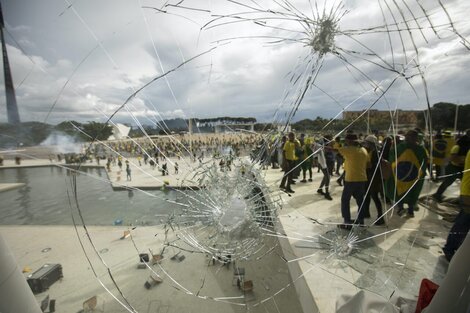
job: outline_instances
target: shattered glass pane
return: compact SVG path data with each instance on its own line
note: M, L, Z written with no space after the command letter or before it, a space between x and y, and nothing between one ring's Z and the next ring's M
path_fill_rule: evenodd
M2 2L5 22L3 33L10 59L13 80L21 121L20 126L2 125L1 154L5 167L0 169L1 201L5 207L1 217L1 231L26 273L47 263L64 263L64 279L48 291L67 313L94 306L105 312L176 312L205 311L302 312L334 312L337 298L363 290L373 293L389 304L398 296L416 302L422 278L440 283L447 271L439 256L458 206L443 213L435 203L423 198L413 220L398 217L395 203L384 203L384 214L366 219L366 225L351 225L350 229L341 229L340 188L330 183L331 202L314 194L322 178L314 172L312 183L297 183L295 195L279 188L283 175L278 168L268 168L270 156L278 154L281 137L289 131L292 123L314 115L331 117L313 137L342 136L350 127L371 133L368 116L375 110L387 111L383 131L395 137L400 129L410 126L397 121L403 109L423 110L425 134L432 139L433 127L430 116L432 102L452 100L467 102L465 69L469 60L469 4L463 1L419 0L272 1L242 0L199 1L183 0L151 1L74 1L35 3L25 0ZM265 122L259 129L251 119L230 120L231 116L256 116ZM434 186L426 177L422 195L432 193ZM359 112L351 121L341 118L349 111ZM3 100L13 94L5 86ZM376 224L383 216L387 222L384 227Z

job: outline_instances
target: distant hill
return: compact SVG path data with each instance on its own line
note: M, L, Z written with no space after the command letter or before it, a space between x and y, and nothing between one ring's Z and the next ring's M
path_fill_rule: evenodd
M177 119L162 120L164 121L160 122L161 126L156 128L162 128L160 129L166 128L170 129L172 131L184 130L188 130L188 120L183 119L179 118L175 118Z
M308 119L301 120L292 124L292 128L299 132L312 131L337 132L347 127L352 130L365 132L368 129L373 130L386 131L392 128L392 122L389 111L370 110L368 114L362 115L362 111L345 111L342 118L334 120L318 117L314 120ZM431 109L432 121L432 127L434 131L441 129L454 129L455 117L457 105L452 103L440 102L433 105ZM418 127L425 129L428 110L404 111L398 110L399 123L394 126L411 128ZM470 104L458 105L457 130L462 131L469 128L470 112ZM395 116L393 122L396 122Z
M5 149L9 149L24 146L34 146L39 145L44 142L47 144L60 144L54 140L49 140L52 138L60 138L69 142L76 142L89 141L91 138L82 133L89 134L92 138L96 137L101 140L106 139L111 135L111 127L103 123L89 122L84 124L73 121L66 121L54 126L46 123L38 122L23 122L18 125L14 125L6 123L0 123L0 148ZM81 129L83 132L80 132L77 128Z
M66 137L73 142L88 141L92 138L103 140L107 139L112 133L111 128L103 123L93 122L82 123L75 121L64 121L57 125L52 125L40 122L33 121L31 122L23 122L16 126L8 123L0 123L0 148L4 149L22 146L33 146L38 145L44 142L50 143L49 137ZM143 126L147 134L152 135L156 135L174 132L188 131L188 120L180 118L159 121L154 125L145 125ZM240 123L257 121L253 118L233 117L216 117L218 118L198 119L194 119L193 126L197 123L202 123L210 125L214 123L221 122ZM139 137L143 136L142 130L134 126L129 135L132 137Z
M11 148L18 147L22 145L27 146L37 145L45 140L50 134L53 130L54 126L47 124L39 122L24 122L17 125L13 125L5 123L0 123L0 147L5 148Z

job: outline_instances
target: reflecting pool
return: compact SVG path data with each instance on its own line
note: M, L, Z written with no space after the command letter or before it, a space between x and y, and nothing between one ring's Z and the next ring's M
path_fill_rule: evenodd
M69 201L74 202L71 182L74 171L63 167L49 166L51 167L39 167L0 169L0 183L24 183L24 187L0 193L0 224L5 225L66 225L73 224L72 217L72 211L77 217L77 210L74 205L72 210ZM93 225L112 225L116 224L131 225L150 225L159 224L169 213L181 211L181 206L167 201L174 201L182 197L175 191L144 191L138 190L130 191L113 191L106 172L101 168L82 168L76 176L77 186L78 202L86 224Z

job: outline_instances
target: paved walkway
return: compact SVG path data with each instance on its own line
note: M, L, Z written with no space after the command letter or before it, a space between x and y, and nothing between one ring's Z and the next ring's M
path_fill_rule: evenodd
M299 265L320 312L335 312L335 302L341 294L353 294L364 288L388 299L393 295L401 295L409 299L416 299L422 278L428 278L439 284L446 272L447 262L443 260L441 250L451 225L436 214L421 207L415 214L415 218L404 218L397 216L393 209L388 212L386 218L387 226L372 226L365 228L356 228L350 232L337 229L336 224L341 223L340 202L342 188L336 184L336 177L332 178L331 202L316 193L322 174L315 172L313 182L303 183L298 182L293 187L295 193L291 195L280 193L286 203L279 217L287 240L292 251L292 255L286 255L287 260L296 260ZM343 247L339 244L348 235L357 235L357 243L349 256L341 257L337 249ZM280 173L276 170L269 170L266 175L266 179L275 189L279 184ZM423 189L422 194L430 194L438 185L428 181ZM377 215L373 201L370 208L372 218L366 220L366 224L372 224ZM450 196L458 196L458 188L453 187L446 195ZM351 211L353 218L357 210L354 200L351 200Z

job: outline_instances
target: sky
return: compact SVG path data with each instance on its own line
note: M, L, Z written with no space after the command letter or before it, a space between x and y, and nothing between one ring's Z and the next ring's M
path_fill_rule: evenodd
M104 122L114 113L113 121L149 125L160 119L229 116L254 117L263 122L284 122L295 108L292 121L318 117L340 117L343 110L382 109L425 110L429 104L443 101L465 104L470 103L469 83L470 51L464 47L462 38L470 38L470 2L466 0L445 0L443 9L438 0L375 1L365 0L324 1L311 6L308 0L275 1L242 0L238 2L219 0L176 1L112 0L93 1L89 0L1 0L5 24L5 36L21 120L56 124L67 120ZM311 43L325 34L323 20L331 21L333 16L336 22L329 40L321 45L328 48L324 55ZM3 76L0 88L0 122L6 122L6 105ZM337 3L344 5L336 10Z

